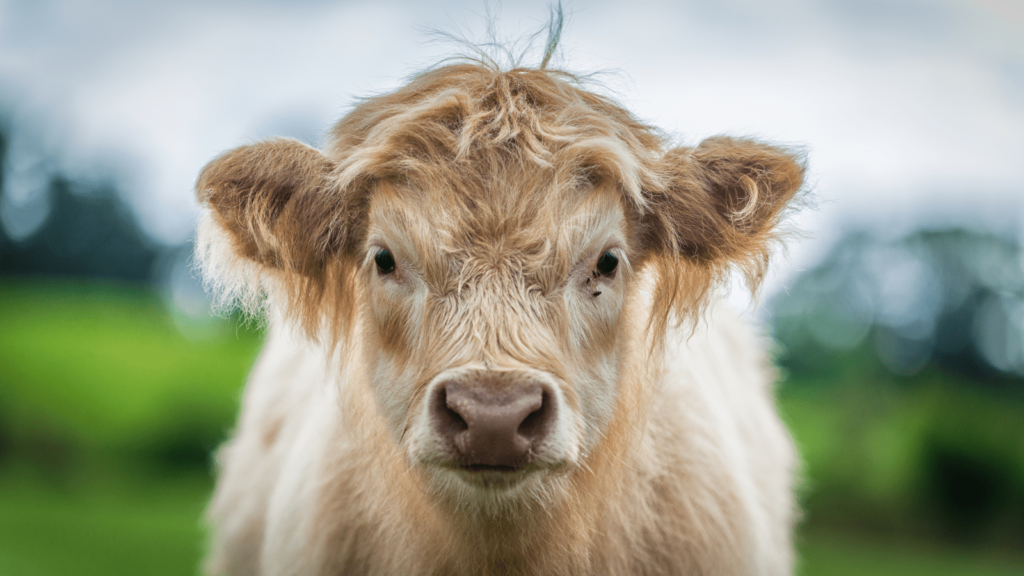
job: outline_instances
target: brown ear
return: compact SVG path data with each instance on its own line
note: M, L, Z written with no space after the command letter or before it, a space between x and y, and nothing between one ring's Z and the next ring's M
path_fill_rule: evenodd
M706 140L695 148L678 148L668 151L655 168L658 181L644 190L649 210L641 217L640 230L650 255L658 264L659 272L651 321L656 334L663 334L670 319L697 320L707 303L712 288L728 278L727 270L734 267L743 273L751 290L756 292L767 270L771 245L784 208L802 186L805 167L801 158L790 151L749 140L719 137Z
M697 148L676 148L666 153L658 167L663 185L647 193L652 212L645 216L644 232L648 245L664 254L689 258L699 263L723 266L729 261L741 264L767 257L768 246L783 209L802 186L805 167L801 157L791 151L749 140L717 137L703 141Z
M274 139L231 150L212 161L202 170L195 189L200 203L210 208L215 221L228 234L237 255L270 267L312 276L321 274L330 256L348 247L345 202L342 194L332 186L331 174L336 164L315 149L292 139Z

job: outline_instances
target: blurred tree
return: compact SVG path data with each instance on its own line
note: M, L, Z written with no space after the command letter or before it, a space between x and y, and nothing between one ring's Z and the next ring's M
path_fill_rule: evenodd
M1024 379L1024 254L1018 241L997 235L956 228L918 232L896 241L885 241L864 230L847 234L816 267L798 278L789 290L770 302L775 335L784 349L779 361L795 374L834 370L844 352L872 343L878 361L896 375L911 376L932 364L980 383Z
M106 187L76 192L72 192L75 184L61 176L54 176L49 184L50 212L45 222L29 237L19 242L10 241L4 244L0 253L0 275L38 275L112 278L143 282L149 281L158 252L157 248L147 240L114 190Z
M146 282L152 279L154 265L161 249L148 240L137 225L134 216L113 187L82 184L58 174L50 175L48 186L40 193L48 195L49 211L43 223L25 238L12 239L0 225L0 276L15 275L35 275L107 278ZM0 167L6 167L9 142L6 131L0 128ZM0 168L0 194L6 193L4 168ZM0 203L0 209L15 210L11 203Z

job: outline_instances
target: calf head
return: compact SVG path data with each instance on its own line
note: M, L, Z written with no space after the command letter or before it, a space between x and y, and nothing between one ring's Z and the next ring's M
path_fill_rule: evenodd
M335 126L323 152L291 140L271 140L233 150L210 163L198 179L197 194L208 210L199 249L209 276L252 305L263 302L329 349L344 348L358 363L392 445L438 499L466 503L551 497L572 472L587 468L617 427L639 427L637 412L623 416L630 392L624 383L648 359L671 321L693 319L726 269L739 266L755 285L763 273L779 214L801 185L804 167L791 152L746 140L714 137L693 148L667 148L662 138L611 101L583 90L569 75L543 70L502 71L465 63L426 72L395 93L365 100Z

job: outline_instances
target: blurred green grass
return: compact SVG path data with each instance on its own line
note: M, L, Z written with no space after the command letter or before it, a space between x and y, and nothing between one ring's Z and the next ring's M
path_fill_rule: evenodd
M816 527L804 527L797 542L800 557L797 574L807 576L1018 576L1024 572L1024 559L1004 549L951 547L940 543L903 538L886 538L874 535Z
M261 333L240 327L235 320L222 320L194 341L182 335L156 295L146 288L79 281L3 281L0 289L0 575L132 575L196 574L206 538L200 516L214 484L208 469L210 451L228 433L235 417L242 385L262 342ZM1008 482L1016 482L1024 421L1019 404L960 389L934 374L914 386L878 382L865 386L808 381L784 384L779 404L806 458L808 512L798 540L803 576L880 575L1004 575L1024 573L1024 554L1013 546L1015 513L996 516L981 539L965 541L918 527L919 507L931 505L915 496L930 490L920 471L927 468L928 446L964 444L966 450L995 452L995 461L1009 461ZM852 366L844 380L881 379L867 367Z
M0 396L8 429L41 432L70 439L76 445L90 449L132 449L158 440L160 434L171 434L197 420L229 424L237 408L240 388L259 348L260 334L221 323L205 340L191 341L181 336L159 300L145 288L83 281L43 282L5 282L0 288Z
M161 478L151 475L107 474L100 478L57 485L35 475L12 474L8 468L0 488L0 574L29 576L118 575L136 575L167 576L196 574L204 544L204 537L200 517L212 485L208 474L196 473Z
M1018 394L967 381L937 369L929 369L911 379L895 377L870 362L854 363L843 378L792 376L785 382L779 396L780 410L796 442L804 462L804 505L809 523L855 527L881 534L913 534L919 537L969 544L989 543L1024 552L1024 404Z

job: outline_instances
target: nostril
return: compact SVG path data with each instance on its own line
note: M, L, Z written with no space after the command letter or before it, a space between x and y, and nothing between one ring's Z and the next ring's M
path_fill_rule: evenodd
M541 398L541 406L527 415L518 428L517 433L521 436L534 440L538 439L543 435L546 424L549 402L546 391Z
M442 388L442 406L450 429L454 432L459 432L468 429L468 424L461 414L454 409L459 403L448 398L448 393L447 388Z
M469 426L465 419L455 410L451 406L448 396L448 392L446 386L440 386L434 396L431 406L431 410L435 425L441 434L447 437L451 437L463 431L467 430Z
M468 429L468 425L464 419L455 411L445 406L446 415L450 423L452 429L457 432Z

